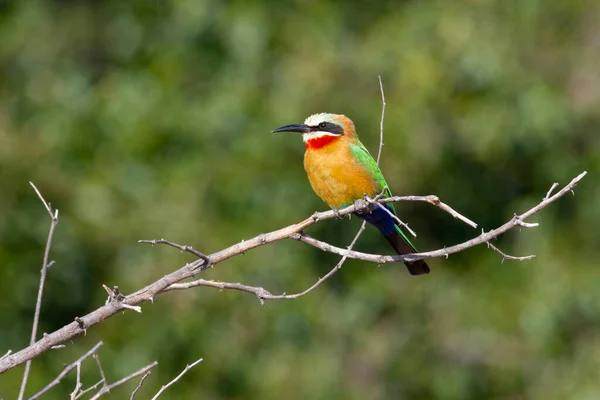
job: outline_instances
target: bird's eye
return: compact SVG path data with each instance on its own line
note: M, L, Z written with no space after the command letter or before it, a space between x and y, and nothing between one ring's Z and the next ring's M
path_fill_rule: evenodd
M325 129L327 127L327 123L326 122L323 122L319 123L318 127L321 129Z

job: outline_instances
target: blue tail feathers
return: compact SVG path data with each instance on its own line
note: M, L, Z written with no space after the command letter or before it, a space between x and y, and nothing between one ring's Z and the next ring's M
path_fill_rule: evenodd
M358 217L377 227L397 253L401 255L413 253L417 251L407 238L391 215L381 208L379 205L373 206L372 213L357 214ZM420 275L429 273L430 269L423 259L415 261L407 261L405 264L412 275ZM390 205L384 205L385 208L395 215L395 210Z
M392 217L379 206L377 205L373 207L373 208L371 213L357 214L358 217L366 221L379 229L384 236L388 236L394 234L396 231L396 223ZM385 206L391 213L395 214L392 208L386 204Z

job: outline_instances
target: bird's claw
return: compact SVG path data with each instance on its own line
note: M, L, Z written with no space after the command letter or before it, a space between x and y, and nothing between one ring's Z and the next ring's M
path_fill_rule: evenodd
M357 213L360 214L362 214L368 212L368 203L366 200L362 199L356 199L353 204Z
M343 218L340 214L339 210L335 208L332 209L332 210L336 218L341 219Z

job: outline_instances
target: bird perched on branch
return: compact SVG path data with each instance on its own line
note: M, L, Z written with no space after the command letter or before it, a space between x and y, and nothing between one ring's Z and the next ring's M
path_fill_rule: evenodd
M320 113L308 117L303 124L293 124L277 128L272 132L301 132L306 149L304 160L304 166L313 190L328 206L335 210L348 206L367 195L372 198L386 190L385 195L391 196L383 175L376 162L358 138L354 124L350 119L343 115ZM402 255L417 252L415 248L390 213L397 215L391 202L383 205L375 205L370 213L355 214L360 218L377 227L398 254ZM415 275L427 274L431 271L424 260L405 262L410 274ZM381 208L386 207L389 213Z

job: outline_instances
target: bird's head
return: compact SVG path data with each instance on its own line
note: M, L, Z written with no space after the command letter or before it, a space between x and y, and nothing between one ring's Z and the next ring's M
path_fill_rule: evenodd
M353 139L356 135L354 123L350 119L343 115L326 113L320 113L309 116L302 124L295 124L283 126L272 131L273 132L294 132L301 133L307 148L317 149L340 139Z

